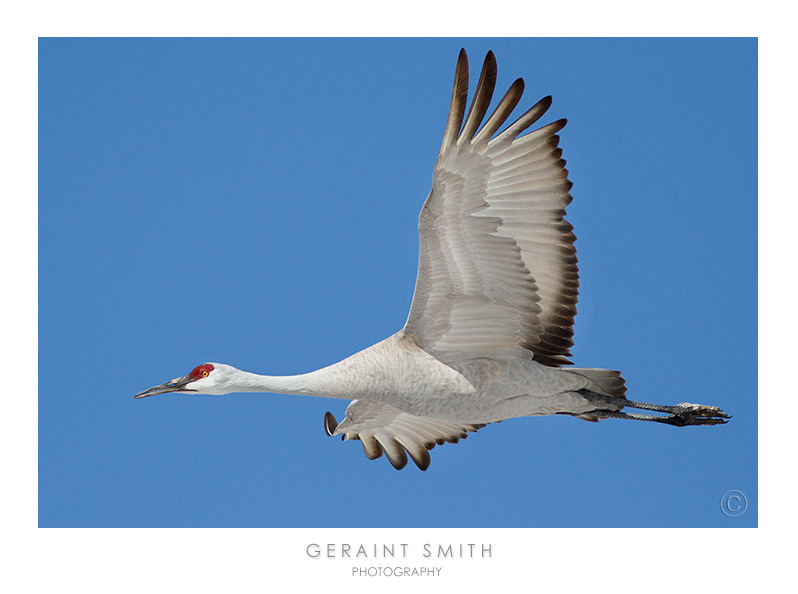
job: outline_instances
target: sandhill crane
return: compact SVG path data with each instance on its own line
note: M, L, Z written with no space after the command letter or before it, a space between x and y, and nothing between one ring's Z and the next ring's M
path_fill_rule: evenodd
M564 414L591 421L612 418L659 422L675 426L724 424L729 417L717 407L683 403L671 407L627 400L624 378L615 370L570 367L570 359L579 280L572 227L564 218L571 186L556 133L566 125L564 118L521 135L547 111L552 97L543 98L499 134L499 130L521 99L525 83L517 78L481 127L493 94L497 70L493 52L488 52L467 116L468 62L464 49L458 58L448 119L434 170L432 189L419 215L420 248L417 281L409 315L403 328L388 338L337 363L309 373L292 376L258 376L218 362L199 365L187 375L136 394L137 399L169 392L218 395L236 392L264 392L352 399L340 425L329 411L323 419L326 433L359 440L369 460L385 455L396 469L404 468L409 456L422 471L430 465L430 450L437 444L455 442L489 423L522 416ZM657 415L622 412L626 407L664 413Z

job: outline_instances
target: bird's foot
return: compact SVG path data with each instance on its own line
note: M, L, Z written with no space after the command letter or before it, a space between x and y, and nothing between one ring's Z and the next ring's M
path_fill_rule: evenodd
M717 407L683 402L673 407L673 411L670 416L663 419L663 422L676 426L703 425L711 425L727 423L730 416Z

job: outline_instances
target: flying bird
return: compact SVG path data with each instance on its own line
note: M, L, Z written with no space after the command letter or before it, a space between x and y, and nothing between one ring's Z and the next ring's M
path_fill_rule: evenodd
M628 400L621 372L607 369L569 367L579 282L573 227L564 218L571 187L557 134L567 123L563 118L522 135L550 108L551 97L545 97L497 134L522 97L524 81L517 78L483 124L495 88L497 69L494 54L488 51L467 115L468 62L465 50L460 50L444 138L434 167L432 187L419 215L419 261L415 291L406 324L396 334L333 365L298 376L255 375L221 363L203 363L186 375L134 395L137 399L168 392L219 395L237 392L263 392L352 399L340 424L329 411L324 418L325 433L360 442L369 460L384 455L397 470L405 467L409 456L422 471L428 469L431 449L437 444L454 443L487 424L517 417L560 414L590 421L612 418L656 422L675 426L724 424L730 417L717 407L686 403L669 406ZM629 412L625 409L644 410L646 414Z

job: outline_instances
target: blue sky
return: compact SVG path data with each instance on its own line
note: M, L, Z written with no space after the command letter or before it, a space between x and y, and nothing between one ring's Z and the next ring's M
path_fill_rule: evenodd
M753 39L501 39L239 40L43 39L39 42L39 526L423 527L656 526L757 526L757 44ZM545 120L569 118L560 140L574 186L568 218L575 227L582 282L573 353L576 365L622 369L632 399L671 404L684 400L719 405L735 417L727 426L682 428L607 420L596 425L562 417L518 419L488 426L461 443L434 448L430 470L395 470L383 459L367 461L359 444L326 437L321 426L325 410L342 417L346 401L271 395L163 396L134 401L132 394L214 360L269 375L300 373L333 363L397 331L406 319L415 281L417 250L416 224L444 129L456 56L461 46L469 52L473 85L486 50L495 51L499 69L498 96L520 75L527 83L519 111L551 93L555 101ZM747 496L747 513L732 519L720 512L720 498L732 488Z

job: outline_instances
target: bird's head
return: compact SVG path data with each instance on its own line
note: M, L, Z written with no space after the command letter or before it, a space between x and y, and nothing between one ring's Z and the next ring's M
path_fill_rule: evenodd
M181 393L216 395L225 394L231 391L228 387L230 376L237 370L231 366L215 363L205 363L194 368L189 374L143 391L133 397L137 399L159 394L174 392Z

